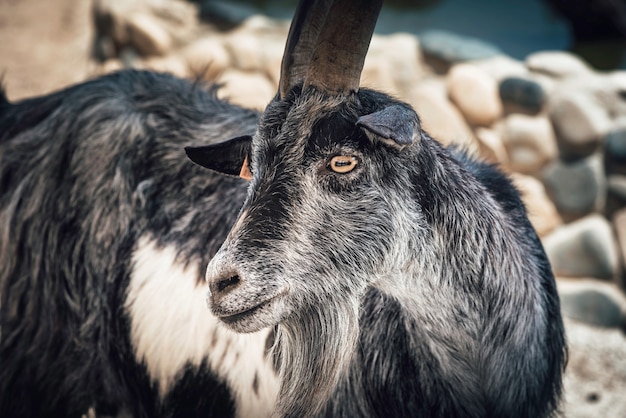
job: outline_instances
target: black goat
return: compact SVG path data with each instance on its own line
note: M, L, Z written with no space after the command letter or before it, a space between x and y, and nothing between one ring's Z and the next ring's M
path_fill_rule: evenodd
M411 107L383 94L358 88L358 79L380 3L339 0L300 3L287 43L279 93L262 115L216 100L212 90L164 75L142 72L121 72L41 98L0 106L0 416L78 416L93 407L98 414L144 416L266 416L272 411L279 383L274 366L281 371L277 415L294 416L546 417L558 408L565 352L558 298L550 267L515 189L501 173L429 138ZM252 183L211 174L185 161L182 147L194 144L187 152L194 161L226 174L251 173ZM209 303L215 317L205 313L201 272L208 261ZM274 345L273 357L265 354Z
M415 112L407 105L383 94L359 88L360 74L381 1L301 1L292 24L284 57L278 96L267 106L254 136L215 146L188 148L190 158L203 166L230 174L251 172L252 182L238 221L207 269L211 309L228 327L239 332L254 332L269 326L278 326L277 354L281 362L281 387L278 410L284 416L545 417L557 410L565 355L564 336L554 278L540 242L528 220L519 195L508 179L493 167L477 162L460 152L444 148L425 133Z
M180 416L250 416L251 412L268 415L274 402L276 381L272 363L264 362L267 332L242 337L222 328L205 314L203 270L226 236L244 200L247 185L241 180L209 175L186 159L183 147L192 143L212 143L235 133L254 133L258 114L217 100L213 90L165 75L143 72L120 72L47 96L10 105L5 102L0 111L0 288L1 295L0 386L0 417L79 416L93 406L97 414L114 415L122 410L135 417Z

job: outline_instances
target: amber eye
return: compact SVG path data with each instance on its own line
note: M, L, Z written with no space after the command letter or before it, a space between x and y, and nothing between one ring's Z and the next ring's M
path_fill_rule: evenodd
M328 166L331 170L337 173L343 174L347 173L351 171L356 167L358 162L357 158L352 156L339 155L332 158Z

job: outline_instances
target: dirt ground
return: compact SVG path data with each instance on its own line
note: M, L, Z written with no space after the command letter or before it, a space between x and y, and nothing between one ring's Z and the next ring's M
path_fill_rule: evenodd
M47 93L87 78L94 72L96 66L89 59L92 36L91 17L91 0L0 0L0 72L9 99L14 101L25 97ZM565 384L566 390L564 416L575 418L603 417L608 418L626 417L626 339L620 331L598 329L567 320L568 339L570 343L570 359Z

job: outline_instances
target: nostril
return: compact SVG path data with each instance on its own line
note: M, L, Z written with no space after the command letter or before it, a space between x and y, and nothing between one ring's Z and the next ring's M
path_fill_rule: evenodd
M234 275L227 278L218 281L217 285L217 289L218 293L222 293L228 289L234 287L239 284L240 280L239 276L238 275Z

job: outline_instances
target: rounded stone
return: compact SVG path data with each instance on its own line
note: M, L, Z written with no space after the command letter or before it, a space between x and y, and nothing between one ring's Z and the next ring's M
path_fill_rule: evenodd
M410 91L419 81L423 73L419 42L415 36L408 34L400 33L386 36L378 35L373 36L365 61L361 77L361 84L386 92L405 100L410 99Z
M218 90L218 97L227 99L236 104L246 107L259 110L263 110L273 97L275 93L275 89L272 83L263 75L257 72L247 72L230 69L221 74L217 81L224 86Z
M167 29L163 27L161 23L149 15L137 13L131 16L128 21L128 30L130 42L142 56L155 55L163 55L172 48L173 40Z
M528 76L529 72L523 62L512 58L506 55L499 55L479 60L473 60L472 64L480 68L497 81L499 82L507 78L514 77L518 77L522 78Z
M273 80L278 78L280 73L280 65L284 48L284 44L285 40L282 35L270 30L269 32L257 31L248 26L244 26L235 33L225 38L224 46L230 55L232 65L239 70L250 72L258 71L262 72L268 77Z
M457 106L468 122L473 125L484 126L489 126L499 119L502 113L502 105L498 94L497 85L494 79L479 68L470 64L456 64L450 71L447 78L448 92L451 99Z
M604 217L594 214L558 228L543 240L544 247L556 275L568 277L589 277L601 279L614 279L618 277L621 271L617 245L613 236L613 232L609 223Z
M619 250L621 255L621 259L626 263L626 209L622 209L615 214L612 221L614 229L616 233ZM623 291L626 291L626 284L624 281L624 276L619 277L617 282ZM622 265L623 269L626 268L626 265Z
M614 174L607 177L607 199L605 211L606 216L610 218L614 213L626 207L626 175L620 175Z
M626 128L620 128L610 132L605 139L605 160L606 168L608 173L622 174L626 174Z
M467 61L484 59L496 56L503 53L495 46L479 39L461 36L451 32L439 30L428 30L421 34L420 39L422 50L425 56L430 62L439 66L448 66L452 64Z
M480 156L490 163L496 163L506 167L508 167L510 162L507 151L504 145L500 134L496 130L482 127L478 127L475 131L475 135L478 142Z
M502 126L503 134L503 140L508 152L511 168L515 171L527 174L536 174L547 164L558 157L558 151L554 134L549 120L544 116L538 116L534 117L521 114L511 114L504 121Z
M592 325L609 328L619 328L623 326L626 318L626 298L614 284L608 283L602 281L587 279L575 280L565 280L561 279L557 281L562 313L569 318Z
M511 178L521 194L524 203L526 207L529 219L540 237L545 236L557 228L562 224L562 220L554 204L548 197L544 186L540 181L533 177L516 173L512 173Z
M214 36L206 36L198 39L181 50L180 55L185 61L191 72L194 76L199 75L208 80L213 80L231 65L230 56L223 44L221 40Z
M527 67L532 71L547 74L556 77L565 77L581 75L585 75L592 72L590 68L586 63L576 56L568 52L560 51L542 51L528 55L525 61Z
M612 128L612 122L608 110L597 101L590 93L583 91L570 91L559 95L550 102L550 117L553 124L562 158L567 159L576 159L590 155L595 151L602 140Z
M478 148L475 143L472 132L468 126L460 112L449 100L446 93L446 87L444 83L433 79L419 84L411 91L411 95L408 101L414 108L420 117L423 128L433 137L444 144L456 144L476 150Z
M212 0L210 1L202 1L199 10L199 15L202 20L210 23L222 30L229 30L239 25L249 18L259 13L258 9L251 5L237 2L218 0Z
M560 159L553 161L543 171L542 178L548 192L560 213L566 221L572 220L583 216L595 211L602 212L605 203L606 181L602 163L599 156L595 155L575 162L566 162Z
M542 86L538 83L528 79L517 77L509 77L502 80L499 85L499 94L503 104L512 106L515 109L520 109L531 114L535 114L541 111L546 101L546 95Z

